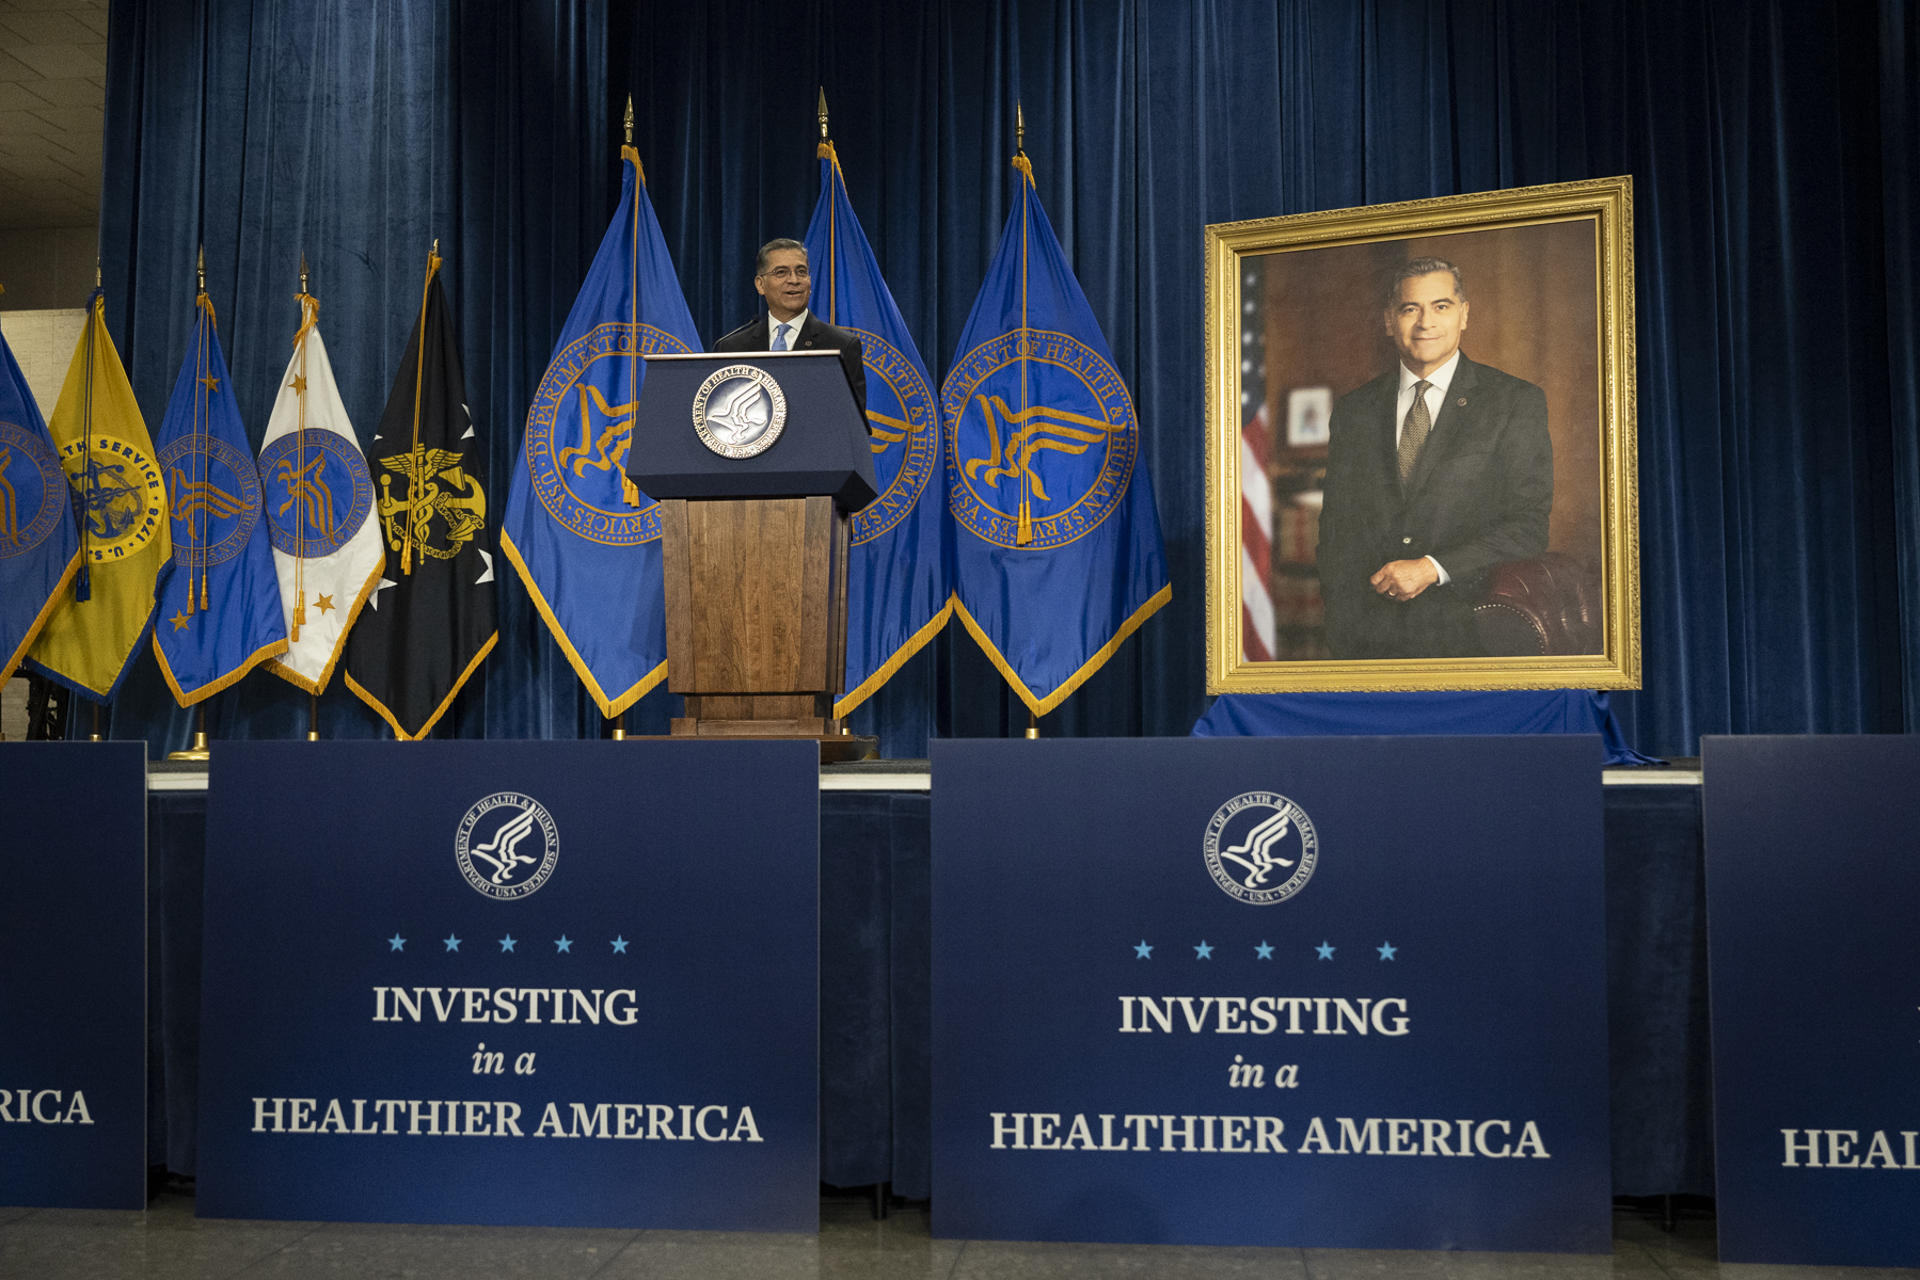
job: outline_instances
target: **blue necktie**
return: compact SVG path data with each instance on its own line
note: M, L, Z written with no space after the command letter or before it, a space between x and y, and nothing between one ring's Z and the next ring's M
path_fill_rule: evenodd
M788 323L781 323L776 332L771 347L772 351L781 352L789 349L787 338L788 331L792 326Z

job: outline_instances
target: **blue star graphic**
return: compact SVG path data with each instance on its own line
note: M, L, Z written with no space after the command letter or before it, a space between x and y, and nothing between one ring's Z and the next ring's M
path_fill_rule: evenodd
M555 944L557 953L570 953L572 940L563 934L559 939L555 940Z
M1151 958L1151 954L1153 947L1143 939L1143 940L1134 947L1137 958L1147 959Z
M1203 940L1201 943L1195 946L1196 956L1197 959L1210 959L1213 949L1211 945Z
M1273 957L1274 948L1264 940L1254 948L1258 958L1264 960L1269 960Z
M445 950L448 952L458 952L461 940L456 936L451 934L444 940Z
M500 940L500 945L502 953L514 952L516 941L510 933Z
M1381 960L1386 961L1394 960L1398 949L1388 942L1384 942L1376 949L1379 953Z
M1335 948L1324 940L1315 949L1318 955L1319 959L1328 961L1332 960Z
M617 936L611 942L612 950L614 954L626 954L629 942L622 936Z
M394 936L388 940L391 952L399 952L404 951L405 939L396 932Z

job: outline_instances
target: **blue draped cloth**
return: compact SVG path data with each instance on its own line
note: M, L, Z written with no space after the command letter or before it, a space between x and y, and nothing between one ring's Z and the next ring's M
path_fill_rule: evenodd
M1604 741L1607 765L1657 765L1665 762L1633 750L1626 742L1604 693L1572 690L1547 691L1241 694L1221 696L1192 728L1192 736L1219 737L1346 735L1484 735L1570 733L1598 733Z

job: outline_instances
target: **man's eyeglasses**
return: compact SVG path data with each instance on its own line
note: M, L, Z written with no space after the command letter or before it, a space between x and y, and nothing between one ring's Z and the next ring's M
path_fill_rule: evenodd
M807 266L783 266L765 271L761 274L763 278L770 278L784 283L789 281L810 279L810 272Z

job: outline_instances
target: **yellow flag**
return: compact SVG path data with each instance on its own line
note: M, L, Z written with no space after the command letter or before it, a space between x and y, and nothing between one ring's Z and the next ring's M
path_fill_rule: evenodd
M104 299L97 292L48 428L72 492L80 524L82 571L45 625L28 656L27 665L98 701L110 701L152 619L158 576L170 568L172 554L165 480L123 366L104 323Z

